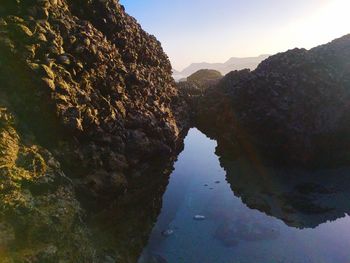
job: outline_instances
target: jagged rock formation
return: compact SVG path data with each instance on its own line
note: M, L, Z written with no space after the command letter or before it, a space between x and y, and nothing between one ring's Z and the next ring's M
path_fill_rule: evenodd
M182 146L182 139L189 126L195 124L218 140L221 150L240 149L254 153L255 146L265 149L272 146L274 151L294 160L306 162L330 151L333 157L346 157L342 150L335 156L334 151L347 149L350 143L348 139L349 125L349 63L346 59L350 52L348 36L310 51L296 50L274 56L261 64L256 71L231 72L214 88L211 83L204 89L193 84L178 91L171 76L171 66L158 41L143 31L134 19L127 15L117 0L3 0L0 6L0 206L0 261L8 262L134 262L141 250L161 206L161 196L167 183L167 177L178 152ZM86 226L83 222L83 209L95 204L113 206L118 216L112 215L112 226L105 221L111 218L104 213ZM110 233L92 241L91 234ZM101 232L101 225L106 224L107 230ZM190 117L195 117L195 122L190 124ZM134 210L128 210L129 204L133 204ZM116 218L120 224L114 226Z
M4 108L0 116L1 179L0 186L0 262L108 262L115 260L122 262L132 262L138 255L161 206L161 196L169 175L168 171L182 146L182 138L188 127L188 106L179 96L171 75L171 65L156 38L143 31L135 19L127 15L117 0L96 0L86 1L64 0L3 0L0 5L0 107ZM121 235L110 252L96 245L100 240L91 240L92 230L102 225L85 226L82 207L86 209L98 204L99 208L112 205L125 207L140 202L144 204L127 214L127 209L118 209L120 221L137 216L134 223L129 220L130 225L139 225L134 231L120 226L116 231ZM133 236L133 242L124 242L129 236ZM7 116L14 116L16 121L12 123ZM155 210L148 217L146 209ZM127 256L130 246L135 248ZM122 245L127 247L124 254Z
M348 162L350 157L348 153L350 146L350 116L349 112L350 64L348 57L350 53L350 34L330 43L310 50L298 49L275 55L262 62L255 71L244 70L228 73L215 88L208 89L198 108L198 125L220 140L226 140L222 145L232 145L233 148L238 146L246 152L253 152L258 156L263 156L273 159L312 165L335 164L339 162Z
M158 41L153 37L144 32L134 19L126 14L123 7L116 0L102 1L39 0L23 1L6 0L0 7L0 64L2 89L11 101L21 121L30 126L42 144L49 147L69 171L71 175L82 179L81 184L90 193L94 192L96 197L114 195L124 190L132 177L137 177L149 168L148 160L155 156L171 156L176 150L177 143L186 124L181 117L186 111L178 97L171 74L171 66Z
M37 145L33 144L32 137L28 131L23 135L19 133L15 117L5 108L0 109L0 149L1 153L0 162L0 262L55 262L59 259L69 262L94 262L94 250L89 239L89 233L82 221L82 209L75 196L73 184L63 173L58 162L54 158L51 153Z

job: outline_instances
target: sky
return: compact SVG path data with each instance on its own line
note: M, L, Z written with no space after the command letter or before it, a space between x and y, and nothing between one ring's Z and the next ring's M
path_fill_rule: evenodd
M273 54L297 47L308 49L318 45L327 43L334 39L350 33L350 0L120 0L129 14L135 17L145 30L156 37L162 43L162 47L169 57L174 69L181 70L194 62L225 62L231 57L249 57L264 54Z

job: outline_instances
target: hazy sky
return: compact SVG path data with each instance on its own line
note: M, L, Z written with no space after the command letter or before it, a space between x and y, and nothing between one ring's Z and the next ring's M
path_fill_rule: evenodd
M134 16L146 31L154 35L160 40L165 51L168 55L174 68L180 70L194 62L223 62L233 56L239 57L254 56L262 54L272 54L296 47L310 48L317 45L325 43L343 35L350 33L350 0L205 0L120 0L130 15Z

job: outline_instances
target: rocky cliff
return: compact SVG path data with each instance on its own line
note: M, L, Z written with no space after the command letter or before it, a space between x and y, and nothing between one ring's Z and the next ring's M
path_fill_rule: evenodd
M251 72L249 70L237 71L227 74L217 86L208 90L199 104L197 120L199 125L210 134L226 142L221 145L232 145L231 149L248 153L256 158L264 158L309 165L315 165L334 164L349 161L350 135L350 106L349 102L350 74L350 62L348 58L350 53L350 36L348 35L329 43L309 50L297 49L275 55L262 62L257 69Z
M274 56L266 60L253 73L248 70L228 73L215 87L211 84L202 89L196 84L186 83L178 90L171 76L171 65L160 44L154 37L146 33L134 19L125 13L123 6L116 0L3 0L0 5L0 253L0 262L136 262L161 207L161 198L174 162L182 146L182 139L189 126L196 125L209 135L218 140L218 152L229 153L229 157L246 154L258 165L262 155L305 163L339 160L349 160L349 106L350 64L347 58L350 53L350 36L346 36L331 43L311 50L294 50ZM286 208L300 209L293 202ZM107 208L97 213L97 208ZM340 213L347 208L339 208Z
M148 201L146 205L133 213L137 214L148 207L160 207L161 193L167 181L167 167L171 165L182 145L182 138L188 126L187 113L188 109L179 97L174 81L171 76L171 65L156 38L144 32L135 19L126 14L122 5L116 0L93 0L89 1L63 0L3 0L0 5L0 101L1 113L0 146L1 150L0 215L0 262L105 262L103 248L96 248L97 240L91 241L91 229L83 223L85 214L82 208L103 207L112 205L126 206L130 202L137 203L140 199ZM138 250L142 249L142 243L156 215L152 215L149 219L141 222L133 241ZM112 259L121 257L117 252L112 251ZM123 258L120 262L130 262ZM159 194L155 189L161 189Z
M20 120L31 128L41 144L49 148L73 175L82 179L82 186L87 186L89 192L95 191L97 197L101 191L105 195L118 193L115 189L125 189L131 177L141 175L148 167L147 161L154 156L166 156L174 153L185 124L181 111L183 106L178 99L171 73L171 65L160 44L154 37L144 32L134 19L126 14L123 7L116 0L104 1L75 1L63 0L51 1L47 0L17 1L8 0L0 5L0 64L2 89Z

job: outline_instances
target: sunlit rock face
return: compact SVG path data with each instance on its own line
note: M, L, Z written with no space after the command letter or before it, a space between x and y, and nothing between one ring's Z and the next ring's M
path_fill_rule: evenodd
M197 120L198 124L213 133L220 133L221 137L233 144L240 144L247 152L247 144L257 149L271 159L314 165L334 164L349 161L348 150L350 146L349 136L350 130L349 106L350 70L350 63L348 59L350 52L350 36L347 35L328 44L309 50L297 49L275 55L262 62L255 71L244 70L232 72L226 75L216 87L207 90L203 100L199 103Z
M6 104L1 96L0 103L1 107L0 114L0 186L0 262L54 262L58 259L70 262L93 262L95 252L90 241L90 234L82 220L83 212L79 202L76 198L73 184L64 174L59 163L50 152L37 145L31 133L27 130L22 134L24 127L19 128L18 119L5 108Z
M187 126L185 105L179 100L171 73L171 65L160 44L155 38L142 30L136 20L126 14L123 7L116 0L100 1L71 1L66 0L48 1L6 1L0 5L0 70L1 88L11 102L21 121L30 127L43 145L48 145L55 155L75 177L82 178L80 187L96 197L114 196L124 191L132 177L142 176L150 166L147 162L155 156L170 156L174 154L182 133Z

